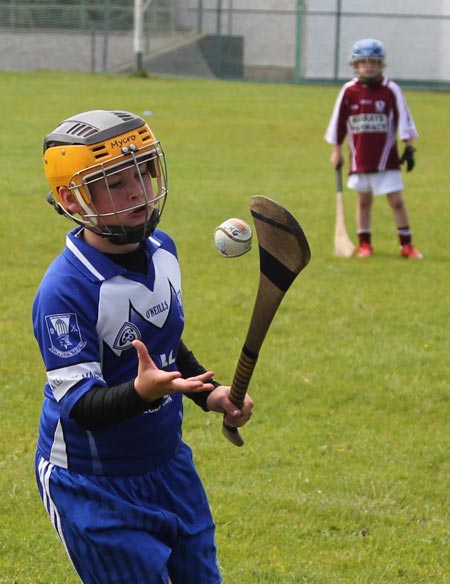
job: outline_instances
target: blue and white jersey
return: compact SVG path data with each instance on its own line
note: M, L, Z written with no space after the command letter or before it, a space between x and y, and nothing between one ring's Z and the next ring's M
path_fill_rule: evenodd
M146 275L131 273L85 242L81 236L83 228L77 228L68 234L64 251L51 265L44 276L33 303L33 328L48 373L39 428L38 449L43 457L55 465L85 474L116 475L137 474L153 468L169 458L181 443L182 393L176 393L152 403L146 412L110 428L92 431L81 428L70 416L71 409L80 397L94 386L113 386L135 379L139 360L131 341L139 339L145 343L157 367L166 370L174 370L179 342L184 324L180 271L175 245L169 236L158 230L143 245L148 258L148 271Z

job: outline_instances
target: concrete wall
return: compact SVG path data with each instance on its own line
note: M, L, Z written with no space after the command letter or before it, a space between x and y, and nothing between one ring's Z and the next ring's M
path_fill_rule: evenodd
M347 63L352 44L360 38L373 37L383 41L387 52L387 74L395 79L422 82L450 83L450 0L322 0L232 0L166 0L165 7L171 15L172 22L169 30L152 29L146 36L146 61L161 73L199 76L212 74L210 65L199 47L198 26L203 34L214 35L219 31L230 38L242 38L242 70L244 78L289 81L320 79L330 80L348 78L353 74ZM102 25L95 35L73 31L0 28L0 70L43 69L64 69L86 71L126 71L134 68L133 32L110 32L106 39ZM304 10L298 15L297 8L301 3ZM219 16L216 10L220 3L222 10ZM200 4L203 8L202 14L197 13ZM340 5L340 19L336 14Z

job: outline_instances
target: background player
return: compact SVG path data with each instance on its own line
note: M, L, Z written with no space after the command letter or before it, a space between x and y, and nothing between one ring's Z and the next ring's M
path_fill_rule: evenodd
M67 236L65 249L46 272L33 303L33 327L47 371L36 456L36 476L42 500L80 578L86 584L167 584L170 576L172 584L219 584L221 578L217 564L213 522L206 496L193 463L191 451L182 439L183 394L205 409L225 414L225 423L238 427L251 418L253 403L248 395L240 411L229 401L229 388L213 380L213 372L205 370L181 340L184 323L180 271L174 241L157 228L168 192L164 152L145 121L130 112L94 110L65 119L44 141L44 169L51 189L48 199L58 211L79 224Z
M382 74L385 64L385 51L381 42L374 39L362 39L353 45L350 63L357 76L344 85L337 98L325 138L333 146L331 162L335 170L344 164L342 144L347 135L350 153L350 161L348 187L358 192L357 224L359 244L356 254L361 258L373 255L371 236L371 212L373 196L386 194L393 213L403 257L421 259L422 255L413 245L408 216L403 197L403 182L399 165L406 162L408 173L415 167L413 140L419 136L400 87ZM397 146L397 134L405 144L403 155L399 160Z

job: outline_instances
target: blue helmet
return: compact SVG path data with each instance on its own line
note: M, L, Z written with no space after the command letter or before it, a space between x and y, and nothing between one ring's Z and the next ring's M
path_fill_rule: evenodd
M378 60L384 65L385 54L384 47L382 42L375 39L369 39L361 39L353 44L351 55L350 64L368 59Z

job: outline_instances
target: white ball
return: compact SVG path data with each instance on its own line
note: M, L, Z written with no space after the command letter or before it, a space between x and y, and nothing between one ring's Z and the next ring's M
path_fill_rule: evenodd
M214 236L215 244L217 251L224 257L231 258L240 256L250 251L252 239L252 231L249 225L241 219L235 218L230 218L222 223L216 228Z

